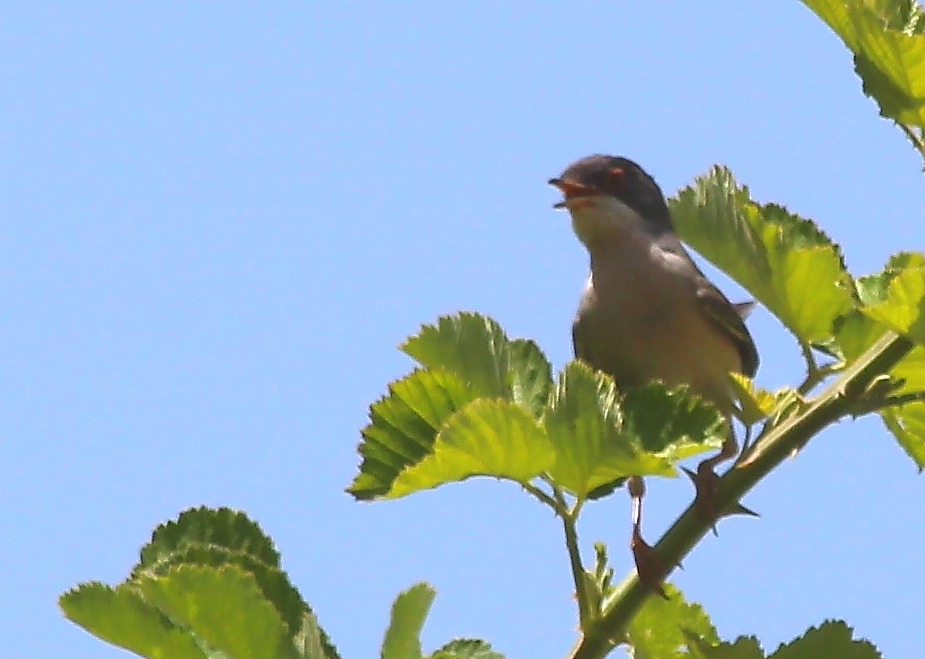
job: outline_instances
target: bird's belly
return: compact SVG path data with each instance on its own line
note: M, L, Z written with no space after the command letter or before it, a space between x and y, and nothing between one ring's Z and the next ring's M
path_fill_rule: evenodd
M605 316L595 308L586 309L576 322L591 347L589 353L591 365L612 375L621 388L640 386L654 380L660 380L670 385L687 384L696 393L719 404L725 404L729 399L728 372L741 370L741 362L736 348L695 305L695 300L671 303L620 309L619 305L612 314Z

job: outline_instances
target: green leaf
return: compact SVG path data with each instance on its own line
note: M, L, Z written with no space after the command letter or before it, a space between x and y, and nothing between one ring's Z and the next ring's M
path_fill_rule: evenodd
M423 325L419 333L406 340L401 349L427 369L441 369L453 374L478 397L498 397L517 402L538 417L547 401L552 386L551 365L534 341L523 339L510 340L497 322L489 317L470 312L462 312L455 315L440 317L435 325Z
M691 649L691 656L697 659L765 659L765 655L762 650L757 638L740 636L733 643L722 642L717 645L710 644L693 634L684 634Z
M673 462L721 446L726 432L726 423L721 413L711 404L691 393L685 385L669 389L661 383L652 384L627 390L621 402L624 431L636 437L642 450L668 459Z
M513 403L497 399L480 399L468 405L450 419L439 433L432 452L418 463L402 471L394 482L387 496L396 497L474 476L490 476L509 479L525 484L550 467L554 460L553 448L543 428L522 408Z
M715 432L722 423L719 413L706 404L657 383L628 391L622 405L612 378L578 361L571 361L560 375L550 408L544 419L546 431L556 451L556 460L549 473L554 483L583 498L599 487L629 475L675 475L673 460L719 445Z
M827 621L818 627L811 628L800 637L787 644L783 645L770 655L770 659L882 659L882 655L872 644L865 640L853 640L853 629L842 621Z
M598 618L602 610L602 603L616 591L612 583L614 570L610 565L605 544L599 541L594 543L595 557L594 567L590 570L585 569L582 574L586 592L589 598L592 618Z
M431 655L430 659L504 659L504 655L494 651L489 643L479 639L456 639L448 643Z
M142 595L129 586L123 585L114 589L98 582L84 583L59 597L59 603L66 617L101 639L145 657L180 659L206 659L207 655L203 652L186 630L179 628L153 606L145 601Z
M258 561L253 556L216 545L191 544L161 560L146 570L133 575L134 579L146 574L150 576L162 576L167 574L172 567L179 565L196 565L220 568L226 565L236 566L252 574L256 580L263 596L272 603L287 625L290 636L294 636L301 630L305 614L311 610L282 569Z
M419 659L423 657L420 640L420 634L426 617L435 596L436 591L426 583L418 583L401 593L394 602L391 611L390 622L383 641L381 652L381 659Z
M474 397L508 397L509 340L500 325L492 319L475 313L464 312L451 316L440 317L436 325L423 325L418 334L407 339L399 348L427 369L441 369L453 374L473 392Z
M182 512L176 520L159 525L142 551L142 559L125 582L114 589L94 582L64 594L59 600L68 617L105 640L149 657L214 657L217 647L229 657L250 656L261 647L257 656L294 657L298 655L339 659L336 650L287 576L278 566L280 557L269 537L243 513L226 508L212 509L201 507ZM251 636L221 632L223 626L246 628L271 633L259 643ZM264 653L265 648L273 647L275 654ZM280 647L266 645L275 640ZM279 630L281 637L273 636Z
M680 653L690 644L690 637L706 644L715 644L719 642L716 631L703 608L698 603L687 603L678 589L668 583L662 585L669 599L650 597L630 623L627 629L627 643L632 649L632 656L636 659L660 659L666 657L684 656Z
M887 409L881 412L881 417L885 425L896 438L900 445L916 464L920 472L925 468L925 402L916 402L897 407Z
M697 178L693 184L681 190L669 203L674 222L681 238L750 292L805 344L823 343L833 335L833 320L855 306L853 286L839 249L814 223L791 213L776 204L759 204L752 200L747 187L737 185L730 171L715 165L708 174Z
M781 402L797 393L792 387L784 387L773 393L756 385L752 380L742 374L730 373L730 378L738 401L740 405L740 415L744 423L751 425L769 416Z
M295 657L295 649L291 643L285 624L272 604L265 599L253 575L234 566L226 566L219 569L203 566L181 565L170 569L166 575L157 577L142 577L132 582L147 602L159 610L176 625L186 628L210 650L217 650L234 659L256 659L264 657Z
M280 557L271 540L258 525L244 513L227 507L213 508L203 506L183 511L177 519L159 525L152 534L152 538L141 550L139 563L133 568L133 575L155 566L158 562L169 558L176 552L184 550L190 545L211 545L242 553L263 564L279 568Z
M925 11L916 0L867 0L867 5L875 11L889 29L898 31L908 34L922 34L925 30Z
M540 418L544 412L553 387L551 368L549 361L534 341L523 339L515 339L510 343L509 354L509 382L511 394L510 399L530 412L536 418Z
M438 431L453 414L476 398L476 392L469 388L454 375L442 370L417 370L390 385L388 394L374 403L370 409L370 422L362 431L362 441L357 449L363 458L359 472L347 491L357 499L365 500L388 494L395 479L402 470L421 461L431 451Z
M890 328L909 337L913 341L919 342L925 322L925 261L925 255L913 252L893 254L881 272L861 277L856 282L858 296L862 304L859 308L843 315L836 322L836 338L841 352L848 361L855 359Z
M925 36L921 35L925 27L921 8L916 3L893 0L803 0L840 38L854 55L856 71L862 80L864 93L877 100L882 116L907 124L925 126Z
M846 362L850 363L856 359L886 332L887 328L862 314L858 309L841 316L836 323L836 342Z
M201 507L185 510L176 520L159 525L155 530L150 541L141 551L141 561L134 568L130 578L136 579L144 575L153 576L166 575L172 567L183 564L207 566L217 568L227 565L235 565L251 573L256 580L264 597L273 604L286 623L291 636L295 636L301 629L306 614L310 609L279 565L279 554L274 547L271 539L245 513L224 507L217 509ZM333 651L325 635L324 640Z
M305 612L299 632L293 640L296 653L301 659L340 659L339 655L329 640L328 636L319 625L313 613Z
M577 496L585 496L597 487L625 476L635 474L637 470L665 475L674 473L668 460L649 456L646 463L637 459L638 449L631 444L632 438L619 432L620 415L618 395L613 379L598 371L593 371L581 361L571 361L560 374L551 407L544 420L546 431L556 450L556 460L550 471L551 478L559 486L568 490Z
M910 458L914 461L921 472L925 467L925 402L920 401L885 408L879 412L884 423ZM842 318L839 324L837 339L848 360L855 359L874 343L888 328L857 311L849 314ZM925 392L925 347L916 347L889 372L890 376L903 384L891 394L897 396Z
M836 340L847 361L855 360L889 329L918 332L922 315L915 319L910 311L912 304L906 294L909 280L917 278L925 269L925 255L918 253L900 253L892 257L880 273L864 276L857 280L858 294L865 306L838 319ZM880 414L885 424L903 449L913 460L920 471L925 469L925 401L917 401L882 409ZM925 347L918 345L889 372L890 377L903 384L891 393L894 397L925 392ZM891 325L885 324L887 319L892 321Z
M496 321L473 312L440 318L435 325L426 325L401 348L425 367L390 385L388 394L370 407L370 422L361 433L363 438L358 449L363 458L359 473L347 491L359 499L372 499L389 493L398 474L419 462L432 452L437 434L450 417L467 404L479 398L500 398L517 404L535 418L541 417L547 403L552 384L549 362L534 342L522 339L510 341Z
M925 255L917 252L900 252L891 256L881 272L860 277L855 281L860 300L864 305L873 306L885 301L887 297L889 286L894 279L907 270L925 268Z
M904 335L921 346L925 344L925 267L906 268L894 275L888 284L884 298L878 303L868 306L862 307L861 311L868 317L885 325Z

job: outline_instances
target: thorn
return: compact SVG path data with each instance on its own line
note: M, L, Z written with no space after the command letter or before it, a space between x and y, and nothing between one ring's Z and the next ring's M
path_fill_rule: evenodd
M736 515L742 515L756 517L760 517L760 514L746 507L737 501L728 511L723 513L722 517L728 517Z
M661 577L664 573L662 563L652 547L645 542L639 532L638 528L634 527L631 539L630 545L640 582L657 593L666 600L670 599L661 585Z
M718 478L708 464L701 463L696 473L686 468L681 467L695 486L695 505L704 517L711 521L711 529L714 535L718 537L716 522L720 517L713 512L713 504L718 486Z
M682 467L683 470L691 480L696 488L695 502L702 515L712 521L711 528L714 535L718 537L716 523L719 519L736 515L743 515L755 517L761 517L758 513L746 507L739 502L734 502L726 511L716 515L714 502L718 493L719 479L709 464L701 463L698 467L698 472L694 472L689 469Z

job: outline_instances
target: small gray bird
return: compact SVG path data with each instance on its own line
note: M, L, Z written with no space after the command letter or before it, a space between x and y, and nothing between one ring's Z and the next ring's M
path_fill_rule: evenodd
M664 196L653 178L634 162L621 156L591 155L572 164L558 177L548 181L566 197L556 207L569 209L575 233L590 254L590 273L572 329L575 356L592 366L613 376L618 386L625 389L660 380L670 385L688 384L693 392L714 403L728 417L735 409L728 375L731 371L753 376L759 364L757 349L741 315L749 305L734 305L704 276L676 235ZM700 464L697 471L698 501L706 515L717 519L711 503L717 480L713 467L738 452L732 429L720 453ZM642 480L630 479L629 487L634 499L634 541L638 539ZM634 547L638 565L641 560Z

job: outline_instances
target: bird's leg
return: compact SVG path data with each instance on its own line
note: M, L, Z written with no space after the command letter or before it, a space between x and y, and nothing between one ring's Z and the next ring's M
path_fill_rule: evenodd
M741 449L738 453L734 466L739 465L747 456L748 451L752 446L751 442L753 426L749 425L745 427L745 434Z
M662 563L651 546L641 537L642 499L645 493L645 485L643 479L638 476L632 476L627 480L627 485L632 501L632 532L630 546L639 577L641 583L655 591L665 599L669 599L661 585L662 580L665 574Z

